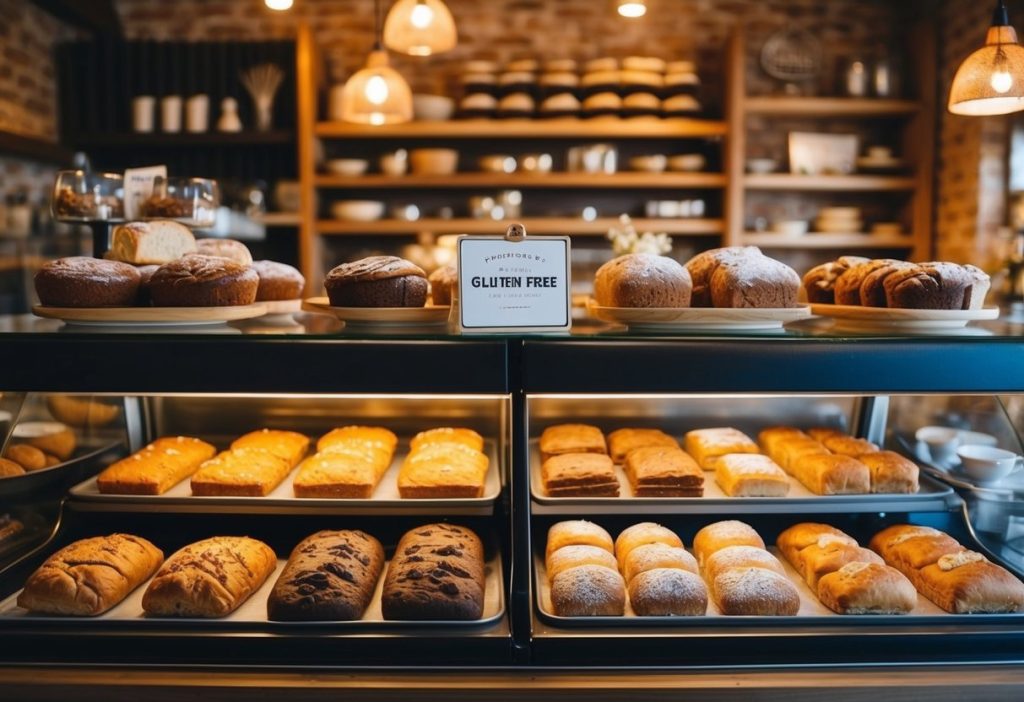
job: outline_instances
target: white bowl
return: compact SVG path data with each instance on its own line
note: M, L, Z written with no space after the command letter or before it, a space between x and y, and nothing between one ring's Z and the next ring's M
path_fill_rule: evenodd
M1020 470L1024 465L1024 459L1013 452L995 447L976 444L966 444L959 447L956 452L960 459L963 472L968 476L979 483L994 483Z
M413 149L408 153L413 174L436 175L450 175L456 171L459 153L454 149L436 148Z
M384 202L368 200L346 200L333 203L330 210L332 215L335 219L348 221L367 222L379 220L385 211Z
M777 170L778 165L776 159L766 158L751 158L746 161L746 165L748 172L755 174L764 174L771 173Z
M667 165L667 157L662 154L654 154L633 157L629 161L629 165L632 170L653 173L659 173L664 171Z
M422 94L413 94L413 107L414 119L418 121L447 121L451 118L455 108L455 103L453 99L445 96Z
M772 231L779 234L794 236L805 235L808 231L808 222L803 220L783 220L772 223Z
M948 461L954 456L956 449L961 444L961 433L958 429L942 426L925 426L918 429L915 433L915 438L927 446L929 454L934 461L942 463Z
M368 161L364 159L334 159L328 160L325 164L325 168L330 172L337 175L355 177L363 175L366 171L368 167Z
M706 166L706 158L701 154L681 154L669 157L667 161L669 170L679 172L699 172Z

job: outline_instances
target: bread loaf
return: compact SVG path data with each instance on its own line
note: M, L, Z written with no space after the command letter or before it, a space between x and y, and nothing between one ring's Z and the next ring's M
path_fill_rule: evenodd
M632 450L626 455L624 469L635 496L640 497L655 493L659 496L699 496L703 494L704 474L693 458L676 446L649 446Z
M843 256L834 261L815 266L806 273L802 281L803 288L808 302L820 304L836 304L835 287L837 279L854 265L858 265L868 262L869 259L855 256Z
M260 277L247 265L223 258L212 256L190 255L163 265L152 275L149 285L153 305L163 307L220 306L249 305L255 301Z
M708 602L708 594L705 584L698 575L678 568L656 568L639 573L629 583L628 588L630 603L635 614L639 616L700 616L706 614Z
M695 574L699 574L699 567L695 558L683 548L663 543L656 542L640 545L630 550L626 557L622 567L622 572L627 583L631 582L638 574L657 568L683 569Z
M8 446L4 453L5 458L18 464L27 472L41 470L47 467L46 454L41 450L33 446L26 444L13 444Z
M293 467L288 460L263 449L255 448L238 448L223 452L203 463L191 478L191 493L196 496L249 496L258 497L267 495L283 481Z
M164 264L197 251L196 241L190 229L181 223L171 220L151 220L125 223L115 226L111 235L109 254L111 259L137 265L150 264Z
M834 292L836 304L858 306L862 304L861 287L867 277L876 270L900 262L894 259L874 259L866 262L854 265L836 279Z
M770 570L784 576L785 572L784 568L777 558L766 549L747 545L735 545L725 547L716 551L705 559L702 569L705 578L709 584L713 584L718 576L731 569L738 568L762 568Z
M67 257L44 263L34 277L35 290L43 306L72 308L127 307L134 305L140 284L140 275L134 266L122 262L83 257Z
M91 616L99 615L118 604L130 593L153 574L163 561L163 553L146 539L132 535L115 533L110 535L89 538L74 542L51 555L29 578L17 601L19 606L33 612L64 615Z
M677 308L690 306L692 284L690 275L684 267L673 259L655 254L638 253L620 256L606 263L599 268L595 276L594 293L597 304L606 307L654 308Z
M245 434L232 442L231 449L259 449L264 450L287 461L290 467L294 467L304 458L310 443L309 437L296 432L266 429L262 429Z
M711 586L713 597L722 614L733 616L794 616L799 612L800 598L795 586L784 576L774 571L759 567L729 569L719 575Z
M261 260L252 262L252 269L257 273L259 280L256 297L256 301L274 301L293 300L301 298L303 289L305 285L305 279L299 271L293 267L283 263L267 260Z
M704 470L714 470L718 458L727 454L749 453L754 454L758 453L758 446L746 435L737 429L729 427L693 430L686 433L684 440L686 450Z
M817 590L818 583L823 576L836 571L850 563L871 563L882 564L883 560L872 551L839 539L833 536L821 536L817 542L800 551L797 557L800 564L799 570L813 590Z
M715 479L726 495L734 497L779 497L787 495L790 487L786 474L770 457L758 454L739 453L741 454L727 454L716 459Z
M428 289L426 275L422 269L406 260L392 256L373 256L356 261L340 265L331 270L326 277L325 286L332 306L345 307L421 307L425 305Z
M317 443L317 451L324 451L333 445L355 441L363 443L377 444L387 449L389 454L394 452L398 443L398 438L393 432L383 427L350 425L331 430L320 438ZM388 459L390 463L390 454Z
M919 470L916 464L897 453L890 451L880 451L861 455L857 459L868 468L870 473L871 493L895 493L912 494L919 491Z
M813 454L805 455L790 464L790 473L812 492L821 495L866 494L870 493L870 474L868 468L858 460L845 456L834 454Z
M359 451L345 451L334 445L331 450L318 453L305 459L300 465L293 483L295 497L306 498L347 498L370 499L382 476L383 472L366 453Z
M762 255L721 262L711 276L710 285L712 305L717 308L789 308L796 307L801 280L798 274L789 266L772 258Z
M179 550L167 560L146 589L142 601L143 609L150 615L213 618L226 616L236 609L256 591L276 568L277 560L272 549L260 541L247 537L218 536L193 543Z
M607 447L604 435L597 427L584 424L562 424L547 427L543 432L538 443L542 460L546 460L552 456L569 453L590 453L607 454Z
M644 545L658 543L681 549L684 545L676 533L667 528L652 522L642 522L631 526L621 532L615 541L614 552L620 568L624 567L625 561L633 550Z
M547 539L546 552L547 558L554 552L566 546L575 545L589 545L601 548L614 554L614 543L610 535L605 529L594 523L583 520L570 520L556 523L549 528Z
M619 483L611 460L607 455L592 453L570 453L552 456L542 463L541 476L545 490L549 496L557 497L599 495L619 496Z
M908 275L913 275L920 272L920 268L914 264L903 261L891 261L874 269L865 276L860 286L860 302L862 306L883 308L888 306L887 301L887 283L891 286L893 281L903 280Z
M202 463L213 457L217 448L196 438L177 436L158 439L134 454L111 465L98 475L97 484L99 491L106 494L126 494L159 495L193 474Z
M635 428L623 428L611 432L608 436L608 446L610 455L616 464L623 463L628 453L636 449L651 446L661 446L679 448L679 442L672 437L659 429Z
M413 452L418 451L429 444L442 443L456 443L476 451L482 451L484 446L484 438L474 430L466 428L440 427L419 432L410 442L410 447Z
M598 565L582 565L562 571L551 583L550 597L554 613L559 616L569 617L584 616L622 616L625 610L626 590L622 576L614 569Z
M776 544L782 554L803 577L803 564L799 557L799 553L804 549L819 542L822 537L826 536L841 540L853 545L857 545L856 541L840 530L830 525L820 523L804 522L791 526L779 534Z
M849 563L835 571L823 575L818 582L817 593L820 601L830 609L840 614L853 615L887 614L894 615L910 613L917 606L917 592L908 579L895 569L880 563L858 561Z
M702 568L709 556L722 548L734 545L746 545L764 549L765 545L759 534L751 526L736 520L726 520L707 525L696 533L693 543L693 552Z
M343 530L339 531L320 531L304 539L294 548L267 601L268 619L280 621L344 621L360 619L369 605L384 567L385 557L383 548L378 540L362 531Z
M685 266L692 280L692 288L691 307L713 307L712 292L712 278L719 266L727 262L740 262L763 255L758 247L749 246L745 247L728 247L709 250L695 256L688 261Z
M196 241L196 251L198 255L223 258L245 266L252 266L253 258L247 246L238 240L215 238L204 238Z
M489 465L489 460L486 454L458 443L422 444L411 452L404 461L398 475L399 492L403 498L477 498L482 496Z

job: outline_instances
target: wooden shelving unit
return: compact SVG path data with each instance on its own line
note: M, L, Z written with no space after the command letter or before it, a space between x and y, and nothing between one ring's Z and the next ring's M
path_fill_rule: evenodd
M863 98L826 97L756 96L750 96L745 101L745 112L751 115L814 117L897 117L917 114L922 108L922 104L914 100Z
M369 222L359 222L336 220L319 220L314 224L321 235L402 235L420 232L431 232L441 234L494 234L503 232L504 226L500 221L464 218L442 219L427 218L413 221L395 220L380 220ZM530 234L603 236L618 218L603 218L587 221L574 217L536 217L520 219ZM668 218L662 219L633 219L634 226L643 231L652 231L678 235L709 236L720 236L724 229L724 222L720 219Z
M632 118L605 117L590 119L477 119L440 122L415 122L397 125L367 126L336 122L320 122L315 127L315 136L327 138L362 139L410 139L427 138L450 139L529 139L552 138L611 139L692 138L723 137L728 132L724 121L680 118Z
M295 134L287 130L274 130L265 132L253 131L236 132L170 133L157 132L147 133L126 132L122 133L87 133L76 136L76 144L83 148L100 148L169 147L226 146L286 145L295 142Z
M744 188L751 190L763 190L808 192L819 191L874 192L897 191L914 191L918 185L918 180L913 177L866 175L837 175L815 176L780 173L770 174L748 174L743 177Z
M745 244L758 246L765 249L836 250L902 249L908 250L914 247L914 238L908 235L886 236L865 233L841 234L814 232L799 236L760 232L744 232L743 239Z
M507 174L473 172L452 174L447 176L424 175L389 176L376 174L356 177L331 175L319 175L314 178L314 184L319 188L360 189L422 188L451 188L455 189L490 188L580 188L709 189L724 188L728 181L723 173L651 173L629 172L611 174L555 173L536 175L519 173Z

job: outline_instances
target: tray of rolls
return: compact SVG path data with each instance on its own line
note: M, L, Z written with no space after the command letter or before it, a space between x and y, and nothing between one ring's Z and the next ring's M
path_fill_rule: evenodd
M504 617L505 606L500 554L486 557L484 544L474 531L459 525L436 523L415 527L404 534L387 559L384 547L374 536L359 530L320 531L304 538L284 560L263 542L244 536L216 536L188 544L172 554L164 554L157 545L139 536L117 533L84 538L55 552L29 576L23 588L0 603L0 623L64 623L85 618L113 627L162 628L178 626L250 629L320 627L334 631L397 630L430 627L488 627Z
M875 534L866 547L831 524L800 522L782 531L774 545L768 545L751 525L735 520L715 522L698 530L688 550L673 530L650 521L632 525L614 537L600 525L582 519L554 523L534 559L534 590L538 615L548 623L564 627L660 627L729 626L857 623L871 625L939 624L958 620L1019 622L1024 604L1024 584L1014 574L935 528L905 524L893 525Z
M744 510L763 512L787 512L799 504L824 512L847 512L853 509L899 511L920 510L930 506L942 510L955 495L950 487L926 475L908 458L832 428L769 427L759 432L757 441L731 426L687 431L681 439L656 428L620 428L605 435L598 427L585 424L560 424L546 427L539 439L531 443L531 493L536 504L556 507L585 506L605 513L684 504L699 511Z
M404 514L441 509L467 514L489 513L501 490L500 467L496 445L469 428L441 427L425 430L404 441L386 428L373 426L347 426L333 429L314 441L299 432L271 429L257 430L221 444L227 447L219 452L213 444L194 437L162 437L71 489L71 495L95 508L141 505L196 509L316 510L344 508L347 512L400 510Z

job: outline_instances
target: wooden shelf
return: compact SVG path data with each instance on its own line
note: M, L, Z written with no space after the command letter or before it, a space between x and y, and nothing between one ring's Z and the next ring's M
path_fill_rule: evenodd
M745 232L742 241L743 245L753 245L769 249L910 249L915 245L912 235L877 235L864 233L840 234L811 232L805 235L797 236L769 233Z
M369 126L337 122L320 122L315 127L315 135L319 137L400 139L404 138L495 139L581 138L629 139L706 137L721 137L727 133L724 121L681 118L658 119L654 118L644 119L597 118L588 120L567 118L546 120L512 119L507 120L489 119L458 120L442 122L414 122L396 125Z
M354 234L377 235L404 235L427 231L439 233L490 234L503 234L507 222L479 219L457 218L453 219L423 219L410 222L399 220L381 220L370 222L356 222L336 220L321 220L316 223L316 231L325 235L347 235ZM618 218L600 218L589 222L575 217L539 217L516 220L524 224L529 234L584 235L604 236L610 227L618 223ZM723 221L719 219L634 219L633 223L638 231L651 231L679 235L719 236L723 230Z
M804 117L895 117L915 114L921 110L921 104L911 100L830 97L759 96L746 98L745 105L747 114Z
M71 164L72 152L58 144L40 139L10 132L0 130L0 154L25 158L30 160L59 165Z
M89 133L68 136L68 142L78 147L149 147L162 146L166 147L191 146L235 146L286 145L294 143L296 134L287 130L274 130L269 132L247 131L232 133L210 131L199 133L165 133L161 132L141 133L132 132L120 133Z
M473 172L448 175L411 175L403 176L371 175L355 177L332 175L317 175L314 180L316 187L345 189L372 188L472 188L495 187L539 188L652 188L675 189L703 189L722 188L727 185L726 175L719 173L661 173L629 172L610 174L568 173L552 173L541 175L518 173L508 174Z
M779 173L777 174L748 174L744 176L744 185L747 189L785 191L912 191L919 185L915 178L907 176L850 175L832 175L816 176Z
M301 223L301 215L297 212L267 212L253 218L256 223L269 227L298 227Z

